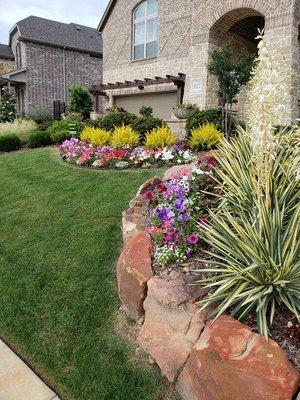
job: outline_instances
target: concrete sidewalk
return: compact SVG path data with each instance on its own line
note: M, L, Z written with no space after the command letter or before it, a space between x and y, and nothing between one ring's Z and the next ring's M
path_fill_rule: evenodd
M0 340L0 400L59 400L55 393L17 356L4 342Z

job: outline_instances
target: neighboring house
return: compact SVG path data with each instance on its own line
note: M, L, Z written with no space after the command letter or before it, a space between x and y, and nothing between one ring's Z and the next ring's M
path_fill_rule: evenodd
M288 122L299 117L299 43L298 39L300 0L148 0L144 1L132 0L110 0L106 10L98 28L102 34L104 47L103 54L103 84L93 86L94 93L105 94L109 96L109 105L121 106L136 113L141 105L152 105L156 115L168 119L172 118L172 106L181 101L195 103L202 108L218 107L216 79L208 75L207 68L210 50L230 42L237 51L243 48L257 54L257 28L265 28L266 37L276 51L280 51L285 56L287 65L291 72L290 93L291 98ZM239 114L243 117L243 95L238 105Z
M38 108L46 108L53 111L53 101L58 100L66 103L68 99L68 89L71 85L80 84L88 87L91 83L102 79L102 41L101 34L96 29L72 23L67 24L37 17L31 16L19 22L10 30L9 45L15 57L15 66L14 70L5 74L0 77L15 87L18 112L26 115L30 110Z
M14 69L15 65L15 60L14 55L9 45L3 44L0 43L0 76L3 74L8 72Z

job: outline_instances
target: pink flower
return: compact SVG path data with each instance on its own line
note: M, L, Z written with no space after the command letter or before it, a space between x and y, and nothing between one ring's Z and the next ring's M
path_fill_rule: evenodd
M149 234L156 235L158 235L162 233L162 229L154 226L149 226L151 227L147 227L146 230Z
M187 243L192 244L196 244L199 240L199 238L197 234L193 233L189 235L187 239Z
M180 179L185 176L186 177L191 178L192 176L192 169L190 166L186 166L186 165L178 169L175 169L168 177L169 180L178 179Z

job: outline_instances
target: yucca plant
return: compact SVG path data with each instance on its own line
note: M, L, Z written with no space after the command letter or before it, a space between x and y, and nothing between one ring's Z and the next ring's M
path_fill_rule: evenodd
M213 266L196 272L209 273L210 277L198 281L198 283L214 290L211 295L198 303L203 307L213 303L218 304L213 314L217 316L230 308L232 316L240 319L252 310L256 310L259 331L268 338L268 323L272 324L277 305L286 306L299 320L300 310L300 182L298 173L299 161L300 130L292 130L288 132L279 132L274 139L272 156L269 160L263 184L259 181L258 165L254 149L251 145L251 138L245 131L241 131L238 137L231 142L223 141L217 158L219 163L216 179L222 190L222 202L218 211L211 213L212 224L203 227L208 242L213 250L207 253L213 256L213 261L204 261Z

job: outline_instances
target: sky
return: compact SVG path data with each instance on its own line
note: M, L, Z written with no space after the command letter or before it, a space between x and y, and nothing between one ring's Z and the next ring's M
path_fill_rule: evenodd
M102 16L108 1L109 0L26 0L0 0L0 43L8 43L8 37L9 31L14 25L18 21L32 15L67 23L72 22L96 28Z

